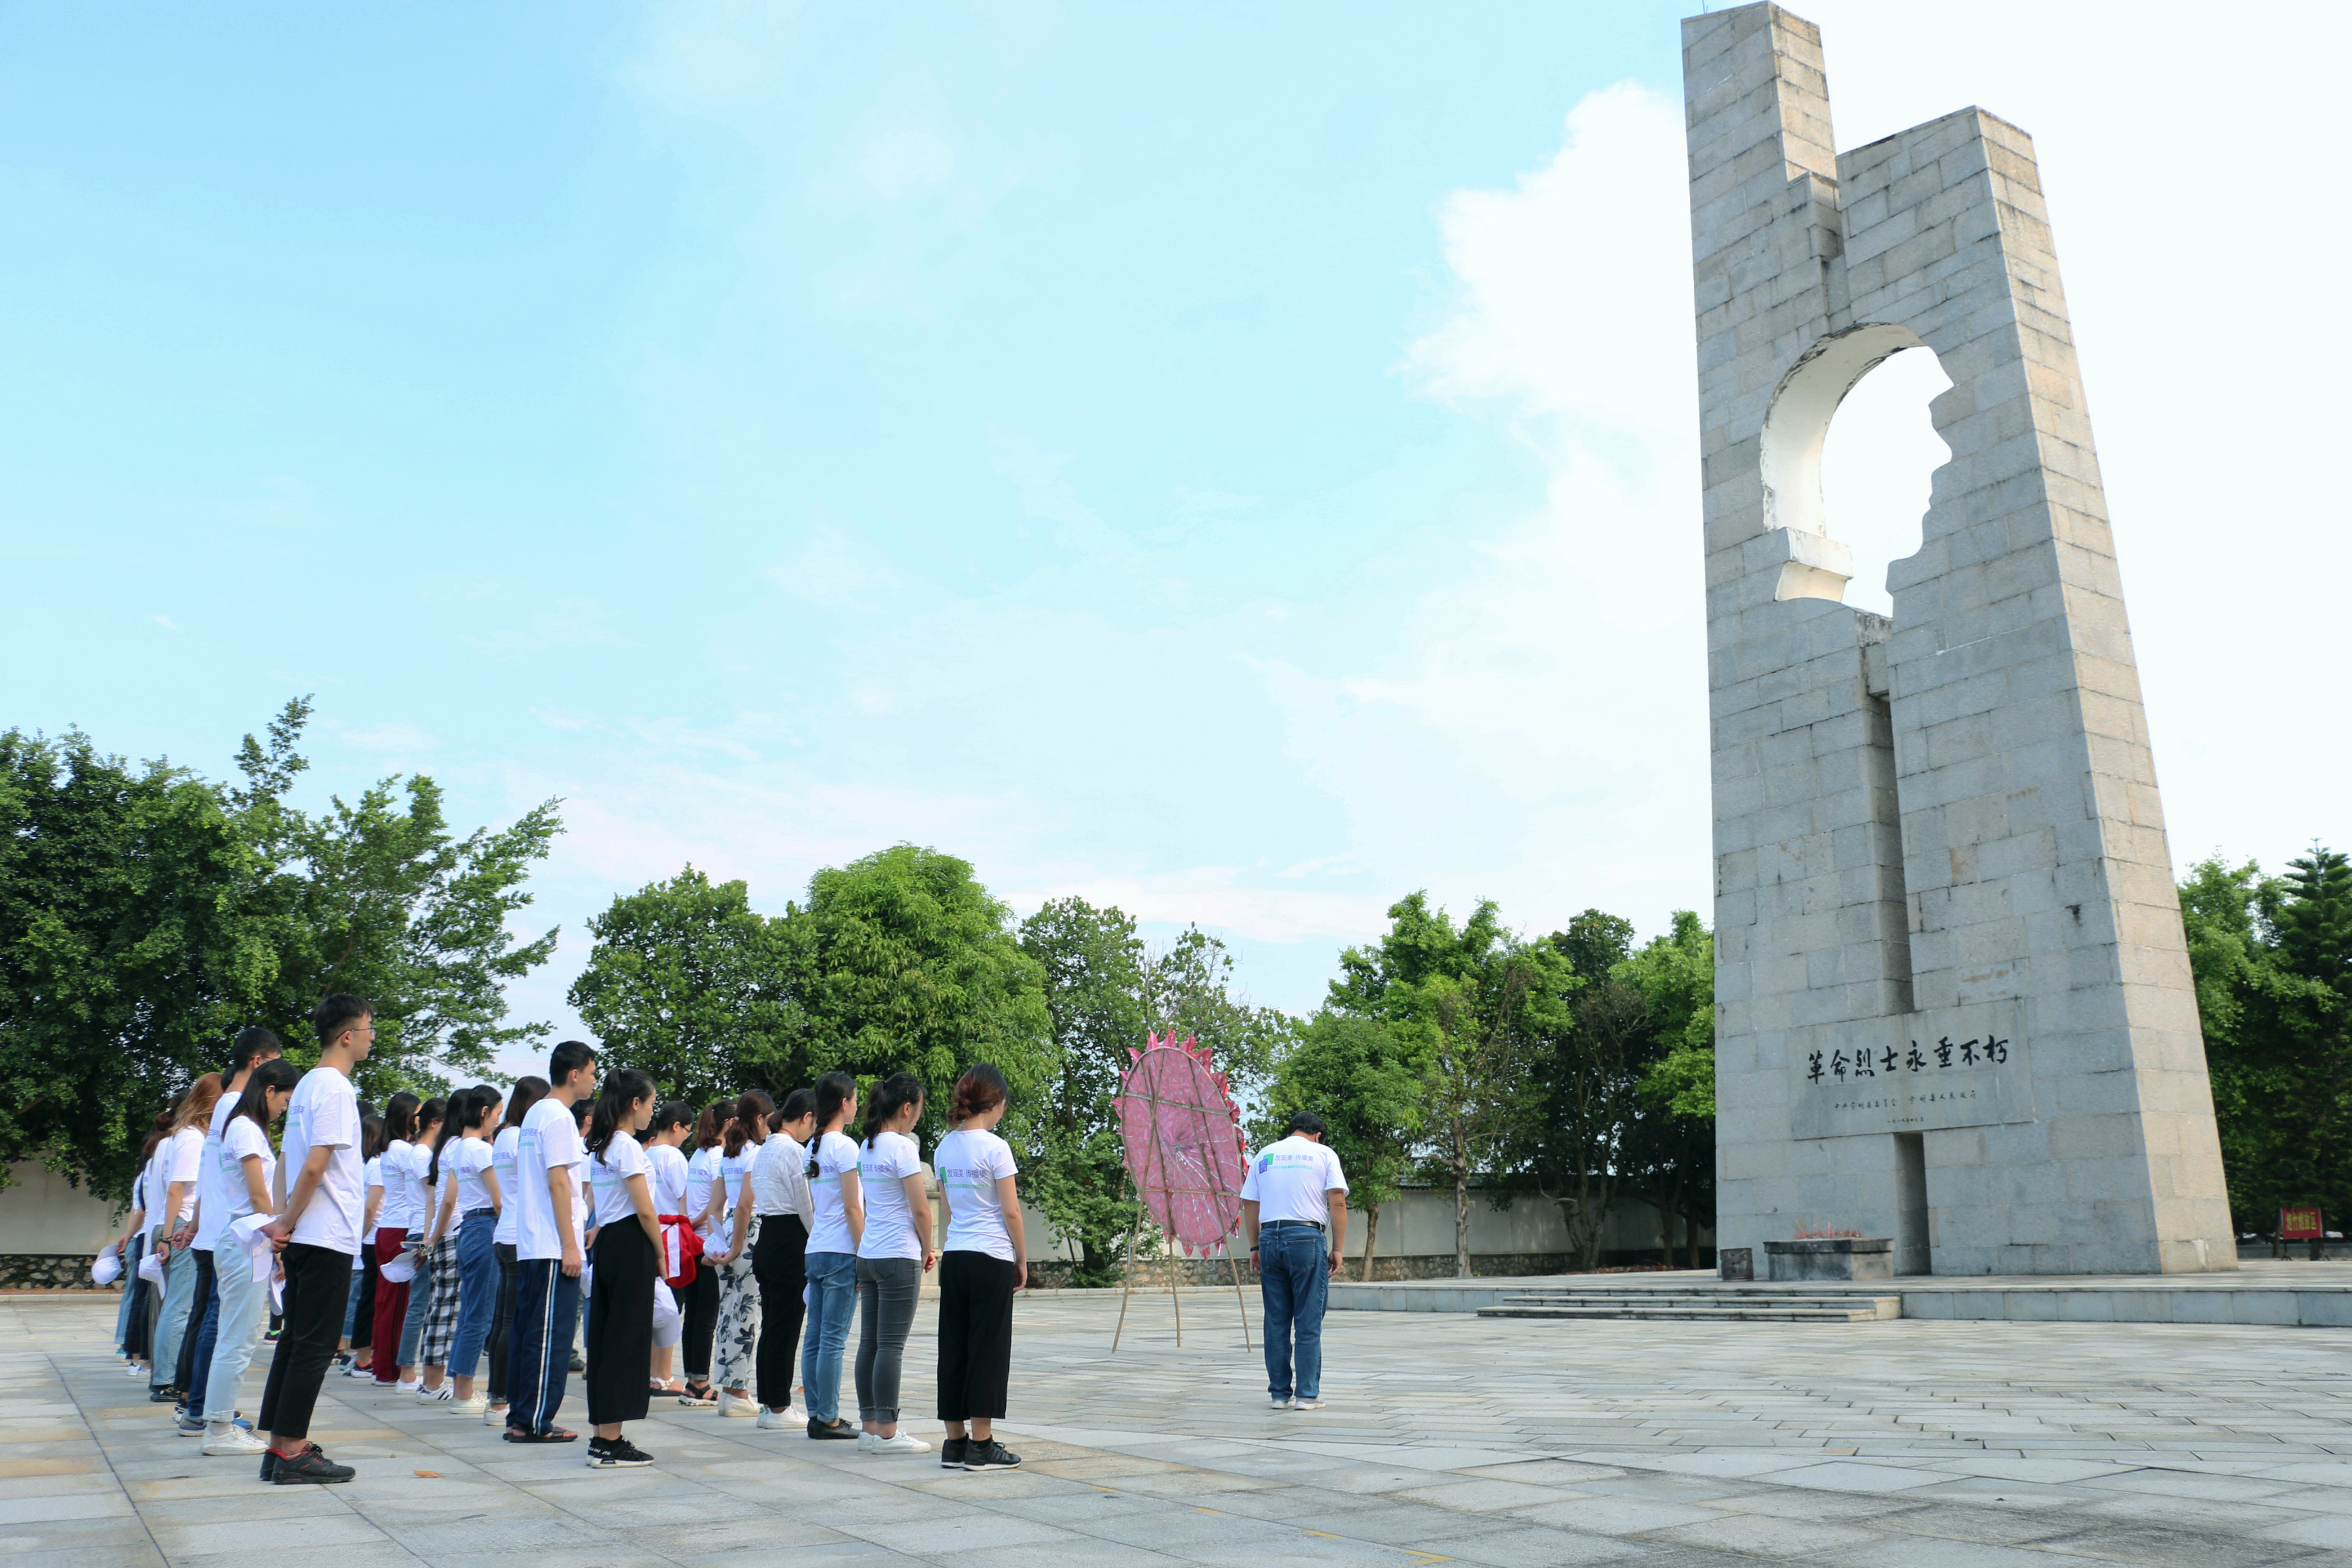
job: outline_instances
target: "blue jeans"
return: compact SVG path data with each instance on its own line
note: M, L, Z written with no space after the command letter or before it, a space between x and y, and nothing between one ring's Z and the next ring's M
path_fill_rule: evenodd
M463 1220L455 1244L459 1286L459 1313L454 1334L447 1372L453 1376L471 1378L475 1374L488 1335L502 1275L493 1245L498 1214L486 1208L467 1214Z
M195 1253L191 1249L166 1249L165 1288L155 1328L151 1387L169 1386L175 1376L181 1344L189 1329L197 1270Z
M802 1348L803 1395L810 1419L827 1425L839 1418L839 1389L845 1341L856 1306L856 1257L853 1253L809 1252L803 1256L810 1309Z
M1277 1222L1261 1228L1260 1268L1269 1394L1274 1398L1316 1399L1319 1396L1322 1322L1328 1296L1328 1268L1325 1230L1300 1222Z
M123 1272L119 1283L121 1295L114 1342L117 1348L128 1355L131 1338L132 1307L139 1297L138 1287L141 1283L135 1272L144 1237L134 1237L131 1243L122 1248Z
M434 1285L426 1253L414 1253L418 1261L411 1281L396 1361L397 1365L403 1367L417 1366L423 1328L434 1298ZM410 1238L422 1238L423 1231L412 1229L406 1233Z
M227 1422L233 1415L239 1389L262 1336L268 1314L269 1289L266 1281L255 1281L249 1258L233 1244L215 1252L215 1267L219 1306L215 1346L205 1376L206 1398L215 1398L219 1410L205 1409L208 1421ZM197 1408L192 1394L191 1410Z
M563 1274L561 1259L524 1259L520 1262L512 1347L509 1358L509 1429L542 1433L551 1429L564 1395L573 1342L572 1331L580 1310L580 1279Z
M207 1251L196 1253L199 1273L197 1288L199 1293L192 1310L192 1349L183 1349L182 1363L189 1368L190 1375L184 1387L189 1415L203 1415L211 1363L215 1354L220 1300L219 1283L215 1270L215 1254ZM227 1403L233 1408L233 1394Z

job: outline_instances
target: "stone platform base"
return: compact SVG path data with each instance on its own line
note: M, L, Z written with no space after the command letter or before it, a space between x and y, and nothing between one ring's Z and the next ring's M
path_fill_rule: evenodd
M1898 1278L1873 1289L1900 1297L1903 1317L1955 1321L2073 1321L2231 1324L2352 1328L2352 1263L2248 1260L2234 1272L2170 1276ZM1328 1304L1335 1310L1421 1312L1475 1312L1538 1289L1570 1293L1603 1277L1558 1274L1538 1279L1484 1279L1331 1285ZM1604 1277L1612 1291L1642 1288L1695 1299L1727 1288L1709 1271L1675 1271ZM1750 1283L1736 1287L1742 1292L1818 1292L1818 1285Z

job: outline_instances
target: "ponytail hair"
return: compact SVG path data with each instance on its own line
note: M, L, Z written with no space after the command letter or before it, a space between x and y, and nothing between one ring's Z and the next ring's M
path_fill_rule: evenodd
M619 1068L608 1072L593 1106L586 1146L591 1155L602 1160L635 1102L653 1098L656 1090L649 1076L635 1068Z
M734 1120L724 1133L723 1153L730 1159L740 1154L745 1143L751 1141L751 1128L755 1121L764 1124L764 1120L773 1110L772 1101L761 1090L748 1090L736 1101L733 1109Z
M697 1152L721 1144L726 1121L731 1113L733 1100L714 1100L702 1110L696 1124L695 1145Z
M855 1100L856 1081L845 1072L835 1071L821 1075L814 1087L815 1110L820 1130L831 1125L845 1105Z
M679 1100L668 1100L657 1105L646 1131L649 1136L657 1136L676 1126L693 1127L697 1119L695 1112L689 1104Z
M301 1070L281 1058L272 1058L253 1068L232 1112L231 1121L240 1116L248 1117L267 1134L269 1118L266 1095L268 1091L291 1092L302 1075Z
M534 1076L525 1076L515 1082L512 1092L507 1099L506 1110L501 1121L501 1128L520 1128L530 1109L549 1093L551 1088L546 1079Z
M902 1071L888 1076L866 1101L863 1121L863 1142L870 1149L885 1126L908 1104L920 1105L925 1097L922 1084L912 1074Z
M220 1074L208 1072L196 1079L181 1100L172 1128L173 1133L197 1126L208 1127L210 1115L223 1093L224 1080Z
M363 1161L376 1159L383 1153L387 1142L384 1120L381 1115L362 1116L361 1151Z
M421 1102L417 1095L406 1090L402 1090L393 1095L387 1103L384 1114L386 1142L414 1142L418 1130L417 1114Z
M470 1110L472 1089L463 1088L446 1100L436 1099L425 1102L419 1112L419 1135L421 1139L425 1129L437 1124L441 1130L436 1138L425 1177L428 1186L438 1183L438 1163L443 1151L454 1142L450 1132L458 1125L459 1115Z
M793 1090L786 1098L777 1115L778 1120L773 1130L781 1131L782 1127L814 1114L817 1098L811 1089L803 1088Z
M992 1063L980 1062L972 1065L958 1079L953 1088L948 1119L951 1125L959 1126L975 1116L986 1113L1005 1102L1009 1096L1009 1089L1002 1073Z

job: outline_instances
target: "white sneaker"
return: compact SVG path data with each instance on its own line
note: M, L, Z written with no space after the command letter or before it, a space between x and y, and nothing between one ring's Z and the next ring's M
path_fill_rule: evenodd
M888 1438L876 1438L870 1452L879 1455L889 1454L918 1454L930 1451L931 1445L903 1431L896 1436Z
M782 1415L788 1424L795 1427L804 1429L810 1418L806 1410L797 1403L787 1406Z
M719 1414L723 1417L753 1417L759 1414L761 1408L755 1400L742 1397L722 1391L719 1398Z
M438 1385L432 1388L419 1387L416 1393L416 1404L454 1403L454 1385L446 1379Z
M357 1380L374 1381L375 1375L373 1367L361 1367L355 1366L349 1369L342 1374L348 1378Z
M1300 1411L1311 1411L1324 1408L1324 1402L1318 1399L1297 1399L1293 1402L1292 1408Z
M483 1413L482 1418L485 1425L490 1426L503 1426L506 1423L510 1408L506 1405L488 1405Z
M1270 1403L1272 1410L1282 1411L1293 1408L1295 1401L1291 1396L1270 1396Z
M872 1452L879 1439L874 1433L861 1430L857 1441L857 1451L862 1454Z
M396 1383L393 1385L399 1392L418 1393L422 1387L421 1374L418 1379Z
M759 1411L756 1426L762 1430L805 1429L805 1417L788 1408L781 1411L763 1408Z
M469 1399L452 1399L450 1413L463 1416L474 1416L483 1415L488 1409L488 1402L485 1396L478 1394Z
M256 1434L228 1424L214 1425L208 1423L202 1451L206 1456L248 1456L264 1452L268 1447L268 1442Z
M125 1375L133 1378L143 1378L147 1376L147 1369L133 1363L125 1369Z

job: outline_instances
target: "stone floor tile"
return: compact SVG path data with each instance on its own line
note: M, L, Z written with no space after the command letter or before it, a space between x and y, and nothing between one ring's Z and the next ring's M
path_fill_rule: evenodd
M339 1561L347 1547L389 1542L387 1534L348 1510L274 1516L259 1521L252 1517L186 1524L152 1519L147 1522L158 1543L173 1562L225 1552L250 1556L265 1532L271 1550L312 1555L324 1551Z
M2336 1552L2352 1553L2352 1517L2339 1512L2268 1527L2260 1532L2264 1540L2308 1547L2322 1548Z
M1649 1533L1645 1539L1693 1546L1739 1552L1771 1558L1816 1557L1890 1539L1885 1533L1845 1524L1817 1523L1760 1514L1730 1513L1699 1522L1659 1529Z
M2087 1531L2036 1543L2041 1552L2143 1565L2147 1568L2250 1568L2306 1555L2309 1545L2323 1543L2224 1535L2208 1531L2145 1525ZM2344 1542L2352 1545L2352 1534L2347 1534Z
M1717 1510L1680 1504L1664 1504L1608 1497L1591 1497L1513 1510L1513 1518L1559 1530L1615 1536L1631 1535L1678 1526L1703 1524L1723 1517Z
M956 1517L919 1522L840 1518L834 1525L841 1533L916 1556L956 1556L968 1549L1076 1542L1083 1538L1064 1528L1041 1521L971 1510Z
M1658 1548L1648 1543L1602 1535L1588 1535L1559 1530L1523 1526L1466 1537L1440 1548L1431 1542L1428 1548L1465 1563L1491 1565L1495 1568L1548 1568L1555 1563L1569 1568L1580 1564L1638 1563L1646 1568L1667 1560ZM1752 1566L1753 1559L1736 1560Z
M102 1491L73 1491L52 1496L41 1495L0 1499L0 1531L10 1531L16 1526L38 1524L43 1522L129 1517L134 1513L131 1502L118 1489Z

